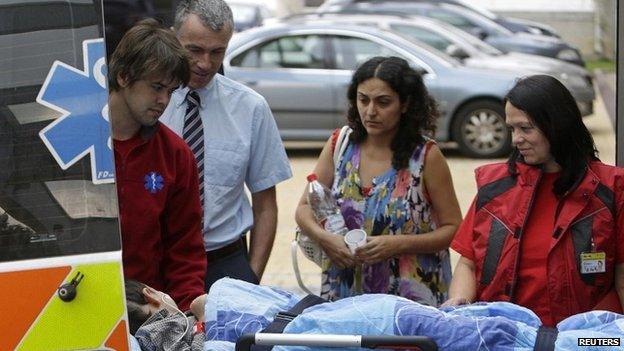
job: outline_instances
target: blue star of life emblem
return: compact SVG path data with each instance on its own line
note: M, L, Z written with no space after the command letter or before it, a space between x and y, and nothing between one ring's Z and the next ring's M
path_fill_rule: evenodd
M92 182L96 184L113 183L115 171L108 111L107 71L105 57L105 46L102 38L83 41L83 54L84 70L81 71L60 61L54 62L41 88L36 100L40 104L60 112L62 116L57 119L39 132L40 137L62 169L66 170L86 155L90 156L91 164Z
M149 191L150 193L154 194L161 190L164 186L164 179L162 176L155 172L151 172L144 176L144 185L145 189Z

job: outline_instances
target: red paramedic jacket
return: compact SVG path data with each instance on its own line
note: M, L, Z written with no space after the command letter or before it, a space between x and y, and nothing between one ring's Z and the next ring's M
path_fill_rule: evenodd
M621 209L624 201L624 170L592 160L583 175L559 202L547 260L547 288L552 317L556 323L574 314L596 309L603 309L623 313L614 287L615 265L624 261L620 254L624 230L624 215ZM516 175L510 174L508 163L499 163L477 168L476 173L478 193L471 209L474 215L472 228L461 226L459 231L472 230L477 284L477 299L483 301L514 301L515 288L517 284L517 270L521 257L517 254L522 244L522 232L532 205L532 200L542 172L539 168L521 163L516 163ZM606 252L606 273L580 274L580 253L591 252Z
M193 153L182 139L164 125L158 123L152 127L143 127L139 133L140 140L133 144L125 157L120 150L120 145L115 145L115 165L122 239L122 252L125 277L137 280L168 294L173 298L182 310L187 310L192 299L204 293L204 281L206 270L206 259L201 229L202 216L199 195L197 167Z

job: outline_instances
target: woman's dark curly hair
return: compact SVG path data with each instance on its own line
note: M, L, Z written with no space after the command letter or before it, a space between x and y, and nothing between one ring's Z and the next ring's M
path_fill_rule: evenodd
M353 131L350 135L350 141L357 144L365 140L367 136L367 132L361 121L357 106L357 89L360 84L371 78L378 78L385 82L397 93L402 104L407 103L406 112L401 115L398 130L391 143L393 154L392 166L398 170L408 167L410 158L417 146L424 142L424 136L434 137L436 126L435 122L439 114L435 100L430 95L424 84L422 77L419 73L410 67L407 61L398 57L373 57L359 66L352 78L347 94L349 105L347 115L348 125Z

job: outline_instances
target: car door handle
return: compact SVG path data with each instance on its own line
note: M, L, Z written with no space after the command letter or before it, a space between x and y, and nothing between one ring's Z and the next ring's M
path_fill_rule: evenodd
M256 81L244 81L243 84L247 86L255 86L259 83Z

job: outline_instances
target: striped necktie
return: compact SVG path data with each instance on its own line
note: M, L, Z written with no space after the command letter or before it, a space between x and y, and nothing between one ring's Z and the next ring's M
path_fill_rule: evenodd
M189 146L195 157L197 164L199 179L200 200L202 208L204 204L204 142L203 127L199 112L200 99L196 91L191 91L186 95L187 108L184 120L183 134L183 138Z

